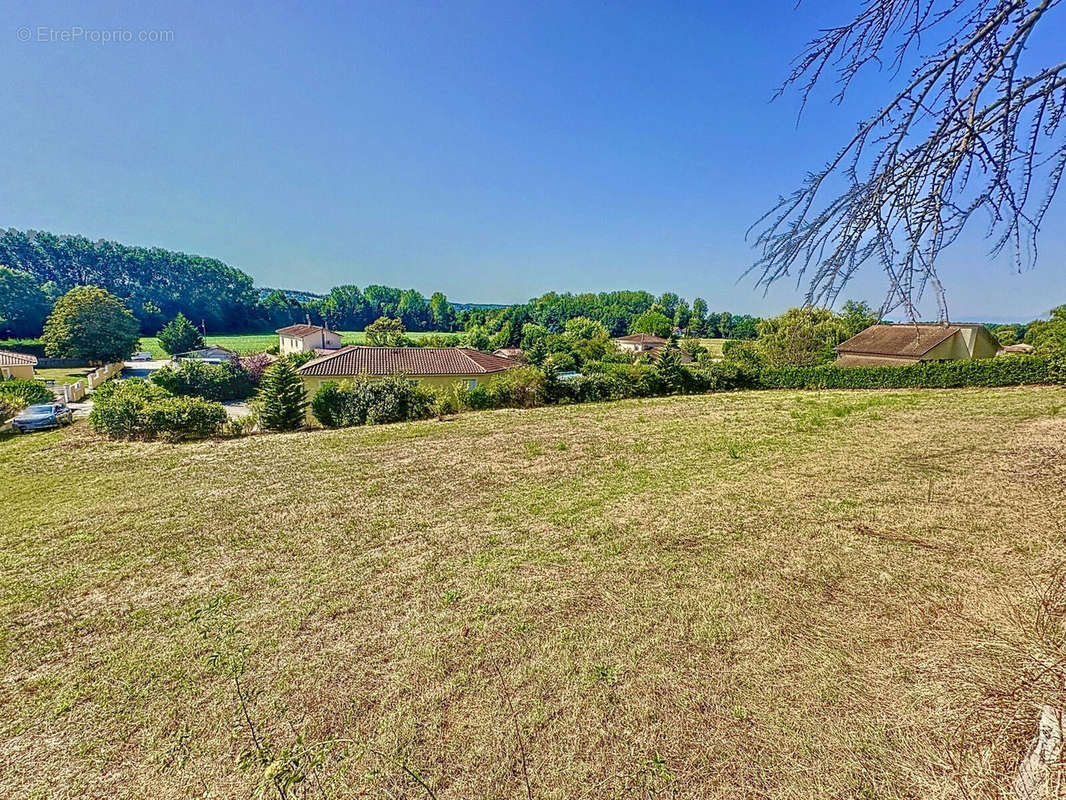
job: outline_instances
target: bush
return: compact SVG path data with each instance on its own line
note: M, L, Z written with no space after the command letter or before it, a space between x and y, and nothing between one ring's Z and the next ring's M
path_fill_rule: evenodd
M152 373L150 380L172 394L200 397L205 399L219 401L246 399L251 395L254 388L251 376L240 364L235 363L215 364L198 361L185 361L176 369L165 367Z
M548 389L546 375L534 367L516 367L499 374L496 378L483 385L479 385L468 394L472 396L477 389L483 388L490 408L532 408L548 403ZM477 401L481 402L480 392Z
M42 382L32 379L13 379L0 382L0 401L18 410L30 405L49 402L53 399L53 394Z
M0 423L3 423L16 416L20 409L0 395Z
M381 424L426 418L438 410L435 394L402 376L392 376L377 380L361 376L341 384L330 382L323 384L313 397L311 403L312 414L324 426L333 428Z
M198 398L174 396L161 387L138 379L106 383L93 394L94 404L88 421L94 431L115 438L152 439L162 437L171 441L193 438L205 438L218 434L227 420L225 409L219 404Z
M248 356L239 359L239 364L245 371L254 386L258 386L266 369L277 360L269 353L259 353Z
M869 367L838 367L834 365L773 369L764 369L759 376L759 384L765 388L809 389L864 388L934 388L989 387L1053 383L1062 368L1056 360L1033 356L1016 355L974 360L938 362L926 362L898 367L887 366Z
M297 369L315 358L320 357L312 350L301 350L292 352L287 354L279 359L288 362L292 367Z

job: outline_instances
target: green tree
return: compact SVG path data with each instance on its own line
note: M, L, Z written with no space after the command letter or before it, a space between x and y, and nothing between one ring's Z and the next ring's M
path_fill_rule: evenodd
M266 430L287 431L299 429L304 425L308 404L305 390L299 374L290 362L281 358L265 371L260 383L259 394L260 408L259 413L261 426Z
M670 336L672 329L672 320L663 313L650 310L638 316L633 322L630 331L635 334L642 333L650 334L664 338Z
M1057 356L1066 354L1066 305L1061 305L1051 310L1051 320L1038 320L1029 324L1025 337L1025 341L1033 346L1037 355Z
M834 358L834 347L848 337L847 329L843 321L827 308L792 308L780 316L764 320L758 324L758 349L765 363L771 367L812 366L828 362Z
M994 329L994 333L1000 345L1005 346L1016 344L1018 340L1018 327L1010 325L998 326Z
M466 332L465 338L468 346L474 349L485 351L490 347L491 339L485 327L479 325Z
M440 331L452 331L456 322L454 309L448 301L443 293L439 292L435 292L429 299L429 310L431 323L434 329Z
M708 306L705 300L700 297L696 297L693 301L688 327L689 333L693 336L699 337L705 334L708 310Z
M680 299L676 305L673 317L673 327L684 330L689 326L691 315L691 310L686 300Z
M45 324L42 338L47 356L57 358L82 359L91 362L112 362L128 358L139 342L141 327L133 315L114 295L96 286L78 286L69 291L57 300Z
M157 335L158 340L163 349L169 354L183 353L204 347L204 340L202 334L180 311L173 320L161 329Z
M34 337L39 335L48 312L49 301L45 293L31 274L0 265L0 336Z
M653 359L653 368L659 379L670 393L681 391L684 387L686 382L686 374L681 362L678 348L671 346L664 346Z
M843 304L839 317L845 328L849 338L855 335L878 322L878 317L868 303L861 301L848 300Z
M382 316L366 327L365 332L369 344L373 346L402 346L406 344L405 329L403 322L399 318Z

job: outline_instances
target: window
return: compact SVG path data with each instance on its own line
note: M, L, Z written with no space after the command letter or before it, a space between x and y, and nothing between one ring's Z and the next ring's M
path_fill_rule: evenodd
M471 390L475 388L478 383L476 379L469 379L467 382L467 390Z

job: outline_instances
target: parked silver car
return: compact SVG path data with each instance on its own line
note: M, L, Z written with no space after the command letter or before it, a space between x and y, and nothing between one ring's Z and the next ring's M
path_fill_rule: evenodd
M14 431L21 433L58 427L71 424L73 420L73 411L63 403L49 403L29 406L13 419L11 424Z

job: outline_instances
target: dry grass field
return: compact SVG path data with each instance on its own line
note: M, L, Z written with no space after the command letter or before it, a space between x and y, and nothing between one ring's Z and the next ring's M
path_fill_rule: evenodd
M84 427L0 441L0 586L3 682L0 697L0 796L41 798L318 797L467 798L926 798L991 795L1011 774L1037 729L1033 701L1052 690L1034 662L1066 637L1053 598L1040 600L1066 553L1066 390L1038 388L999 390L741 393L466 415L452 421L267 436L186 445L107 443Z

